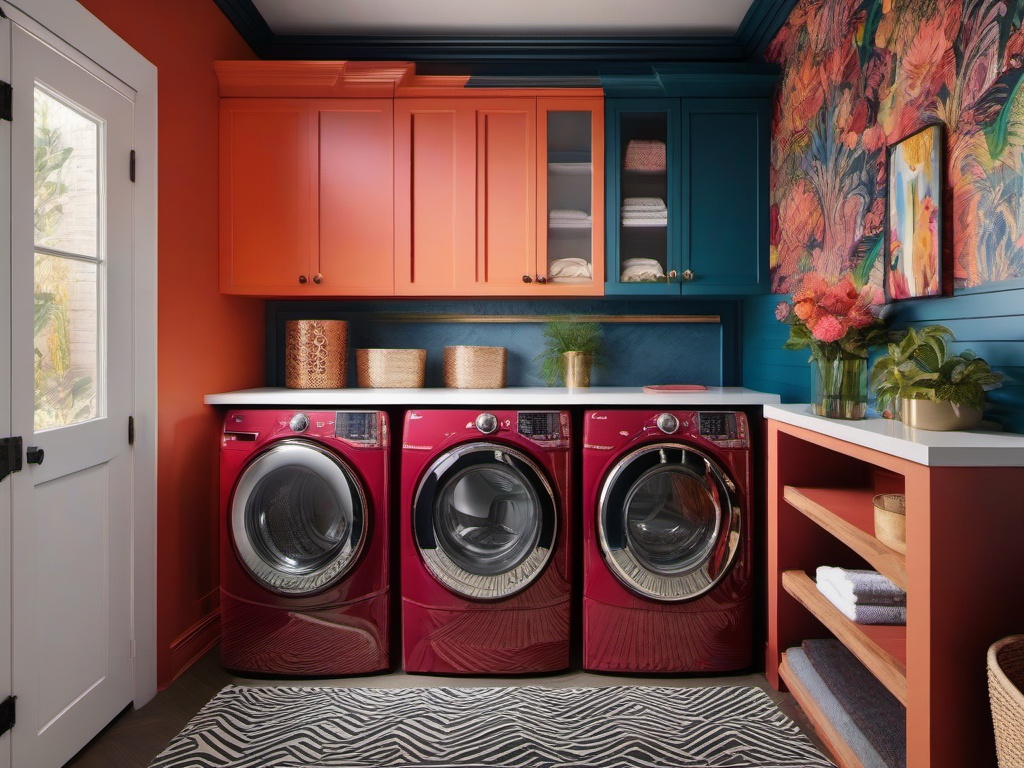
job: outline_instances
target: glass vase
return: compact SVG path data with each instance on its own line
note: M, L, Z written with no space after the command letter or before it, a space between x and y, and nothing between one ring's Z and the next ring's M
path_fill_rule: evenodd
M811 405L815 415L837 419L865 419L867 408L867 358L857 358L817 359L811 361Z

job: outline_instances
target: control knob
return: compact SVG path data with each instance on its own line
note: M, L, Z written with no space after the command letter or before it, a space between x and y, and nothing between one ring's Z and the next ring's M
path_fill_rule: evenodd
M482 434L492 434L498 429L498 421L495 415L488 413L480 413L474 422L476 427Z
M669 413L662 413L657 416L656 423L657 427L665 434L673 434L679 429L679 423L677 418L673 415Z
M288 426L295 432L301 433L308 429L310 422L308 417L303 413L296 413L291 419Z

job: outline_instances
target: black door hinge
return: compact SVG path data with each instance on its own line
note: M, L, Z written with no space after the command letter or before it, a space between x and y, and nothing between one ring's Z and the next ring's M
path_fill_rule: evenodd
M129 416L128 421L128 442L130 446L134 445L135 439L135 425L133 416Z
M130 152L129 170L130 180L133 184L136 180L136 152L133 148Z
M0 482L11 473L22 470L22 438L19 436L0 438Z
M17 697L12 695L0 702L0 735L1 735L12 729L15 724L15 703Z
M10 83L0 81L0 120L5 120L9 122L13 120L12 106L13 102L13 90Z

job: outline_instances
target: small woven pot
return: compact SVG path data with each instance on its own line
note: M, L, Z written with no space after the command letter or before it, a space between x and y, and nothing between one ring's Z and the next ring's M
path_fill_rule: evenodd
M357 382L359 387L372 388L420 388L424 387L427 351L423 349L356 349Z
M906 535L905 496L901 494L881 494L874 497L874 528L876 538L890 548L906 555Z
M987 660L988 684L998 764L1001 768L1016 768L1024 765L1024 634L1002 638L988 649Z
M503 347L471 346L446 346L443 351L443 377L445 386L450 388L471 389L493 389L506 387L506 366L507 350Z
M338 320L292 320L285 323L285 386L289 388L345 388L347 379L347 322Z

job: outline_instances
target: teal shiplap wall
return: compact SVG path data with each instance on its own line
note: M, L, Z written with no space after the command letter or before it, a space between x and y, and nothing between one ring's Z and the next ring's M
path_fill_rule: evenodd
M380 314L523 316L614 315L717 315L719 322L642 323L624 322L602 322L606 367L593 373L593 386L641 386L649 384L688 383L716 386L738 386L741 378L739 363L740 307L738 302L667 299L622 300L597 299L591 300L512 300L310 301L267 301L267 386L284 385L283 327L287 320L307 318L347 320L348 324L348 386L356 386L354 352L356 348L427 348L426 387L442 387L442 359L444 345L502 346L507 349L507 386L544 386L535 358L543 346L543 322L474 323L430 321L402 322L381 321Z

